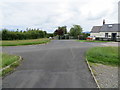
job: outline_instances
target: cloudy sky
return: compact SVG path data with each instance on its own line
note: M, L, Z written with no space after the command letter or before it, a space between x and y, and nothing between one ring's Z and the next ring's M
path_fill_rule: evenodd
M120 0L0 0L0 29L5 28L12 30L16 30L17 28L20 30L24 30L27 28L39 28L47 31L48 32L53 32L58 26L62 26L66 25L68 28L68 30L75 24L81 25L84 31L90 31L92 27L92 26L101 25L104 18L106 21L106 23L117 23L118 21L118 1Z

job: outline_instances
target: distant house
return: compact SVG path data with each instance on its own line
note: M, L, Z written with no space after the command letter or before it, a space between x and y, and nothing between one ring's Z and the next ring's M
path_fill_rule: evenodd
M105 24L105 19L103 22L103 26L93 26L93 27L90 33L90 36L94 37L96 40L109 40L116 41L120 41L120 24Z

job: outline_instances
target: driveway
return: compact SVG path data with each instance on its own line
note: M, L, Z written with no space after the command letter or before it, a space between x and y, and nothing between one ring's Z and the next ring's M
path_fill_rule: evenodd
M14 54L22 56L24 59L19 67L18 66L15 72L7 76L3 79L3 88L96 88L97 86L89 70L85 61L85 53L88 48L96 46L100 46L102 44L95 43L91 43L77 42L73 40L54 40L49 43L50 44L42 45L37 45L21 46L7 47L3 47L3 52L7 52L11 54Z

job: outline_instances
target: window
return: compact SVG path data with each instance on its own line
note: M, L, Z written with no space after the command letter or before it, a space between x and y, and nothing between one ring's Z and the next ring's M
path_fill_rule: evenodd
M112 28L112 25L108 25L109 28Z
M108 33L105 33L105 37L107 38L108 37Z

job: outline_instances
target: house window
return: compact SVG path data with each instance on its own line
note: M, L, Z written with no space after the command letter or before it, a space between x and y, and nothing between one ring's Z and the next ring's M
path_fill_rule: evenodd
M112 25L108 25L109 28L112 28Z
M105 37L107 38L108 37L108 33L105 33Z

